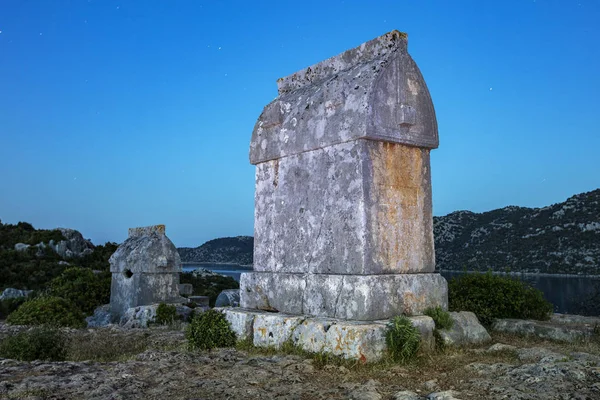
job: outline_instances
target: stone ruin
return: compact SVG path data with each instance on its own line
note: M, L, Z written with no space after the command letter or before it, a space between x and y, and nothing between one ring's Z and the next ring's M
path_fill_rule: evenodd
M437 124L433 104L425 82L417 66L407 51L407 38L405 34L393 31L350 50L278 80L278 97L265 107L254 128L250 146L250 162L256 166L254 272L241 274L241 307L290 314L365 321L382 320L398 315L420 315L427 307L438 306L447 309L447 281L433 271L435 266L433 235L430 150L438 147Z
M112 274L110 309L113 318L117 319L124 316L129 309L141 306L163 303L182 304L188 300L180 296L180 290L179 275L182 271L180 257L175 246L166 235L164 225L157 225L140 228L130 228L127 240L120 245L116 251L110 258L110 270Z
M429 151L438 146L437 124L432 101L420 71L408 53L406 34L394 31L277 81L280 95L265 107L256 124L251 138L250 161L256 165L254 272L242 274L240 282L240 308L224 308L223 312L240 339L250 339L255 346L279 347L289 342L309 352L321 352L363 361L378 361L386 351L385 337L389 318L404 314L420 332L422 349L433 349L435 325L431 317L421 315L426 308L439 306L447 310L447 282L435 271Z

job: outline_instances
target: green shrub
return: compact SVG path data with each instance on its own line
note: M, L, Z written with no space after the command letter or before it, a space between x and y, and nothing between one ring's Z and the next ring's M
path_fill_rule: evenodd
M236 335L232 330L230 325L223 313L213 310L209 310L193 317L191 322L186 331L186 337L188 340L188 344L191 349L196 349L205 350L220 347L233 347L236 343Z
M155 317L154 322L161 325L168 325L172 324L177 320L181 319L177 312L176 306L172 305L168 305L164 303L160 303L157 308Z
M111 242L107 242L103 245L96 245L92 253L86 255L82 257L77 260L77 264L83 267L95 270L105 271L109 271L110 267L109 259L116 250L118 248L118 244Z
M49 296L43 296L29 300L24 303L15 311L8 316L7 323L17 325L41 325L45 324L77 328L86 327L85 317L78 308L71 302L62 298Z
M454 311L469 311L474 312L482 323L489 326L497 318L514 318L525 319L548 320L553 310L553 306L544 297L541 291L518 279L496 275L489 272L484 274L478 273L470 273L457 278L453 278L449 283L449 310Z
M18 298L11 298L0 301L0 320L5 319L13 312L17 310L22 304L31 297L20 297Z
M87 268L69 267L61 273L61 275L53 279L49 285L51 296L60 297L68 300L73 303L83 312L88 315L92 314L98 306L109 303L110 297L111 276L109 272L103 272L96 274L91 270Z
M47 326L41 326L8 337L0 343L0 357L14 359L24 361L42 360L49 361L64 361L66 355L68 343L65 334L58 329Z
M386 341L388 352L392 360L404 363L412 359L416 354L419 349L420 343L420 333L418 329L414 327L409 319L403 316L396 316L389 322L386 334Z
M436 329L451 329L454 323L454 322L451 318L450 314L439 306L434 307L430 307L425 310L423 314L430 317L434 320Z

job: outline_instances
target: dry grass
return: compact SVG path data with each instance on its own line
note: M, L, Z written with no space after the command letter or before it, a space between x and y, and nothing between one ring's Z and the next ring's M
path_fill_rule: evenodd
M112 332L108 330L93 330L95 331L78 332L71 334L67 353L67 359L71 361L96 361L100 362L123 361L146 350L148 346L148 341L149 333L124 335L117 332Z
M520 348L535 347L543 347L559 353L582 352L596 355L600 355L600 337L596 336L586 340L567 343L548 340L533 336L526 336L497 332L490 332L494 343L499 343L509 344Z
M74 361L96 361L100 362L125 361L147 350L166 351L186 351L185 338L180 326L158 326L153 328L128 331L105 329L99 329L80 331L74 331L69 337L69 343L67 353L67 360Z
M316 368L315 375L311 379L344 383L349 382L365 382L373 379L379 381L391 393L400 390L409 390L416 391L423 390L423 382L435 378L438 385L446 389L458 389L473 378L473 371L466 366L473 363L522 365L515 351L485 352L493 342L512 345L518 348L543 347L566 355L572 352L581 352L600 355L600 340L591 340L572 343L563 343L546 340L535 337L527 337L502 333L492 333L492 342L484 345L465 348L448 348L429 353L420 352L413 361L403 364L394 363L389 358L376 363L366 364L356 361L351 361L324 354L311 354L289 345L284 345L282 349L264 348L255 348L246 343L237 347L248 356L267 356L286 354L312 359L312 365Z

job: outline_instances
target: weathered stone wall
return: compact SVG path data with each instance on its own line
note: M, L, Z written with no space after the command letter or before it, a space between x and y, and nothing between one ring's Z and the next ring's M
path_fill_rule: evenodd
M129 238L120 245L110 259L112 277L111 290L111 314L115 317L122 317L129 308L134 307L159 303L180 303L186 300L179 296L179 274L182 269L179 255L174 245L165 234L165 225L158 225L149 227L129 229Z
M383 319L399 314L417 314L429 306L447 306L446 280L433 273L435 266L433 236L429 150L438 146L437 122L429 93L418 68L408 53L406 36L395 31L279 80L279 96L265 108L254 128L250 148L250 161L256 165L254 272L241 275L241 306L251 308L359 320Z

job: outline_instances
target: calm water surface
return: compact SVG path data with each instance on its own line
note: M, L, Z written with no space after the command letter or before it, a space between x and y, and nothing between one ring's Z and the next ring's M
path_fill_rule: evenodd
M545 297L554 304L555 312L576 314L579 313L579 303L594 292L600 288L600 276L595 278L583 277L546 276L532 275L517 275L518 278L524 280L543 292ZM199 268L204 268L224 275L233 277L235 280L239 281L241 273L253 271L251 267L242 267L238 265L218 264L188 264L183 266L183 270L189 272ZM449 272L445 271L440 274L449 280L453 277L458 277L465 272Z

